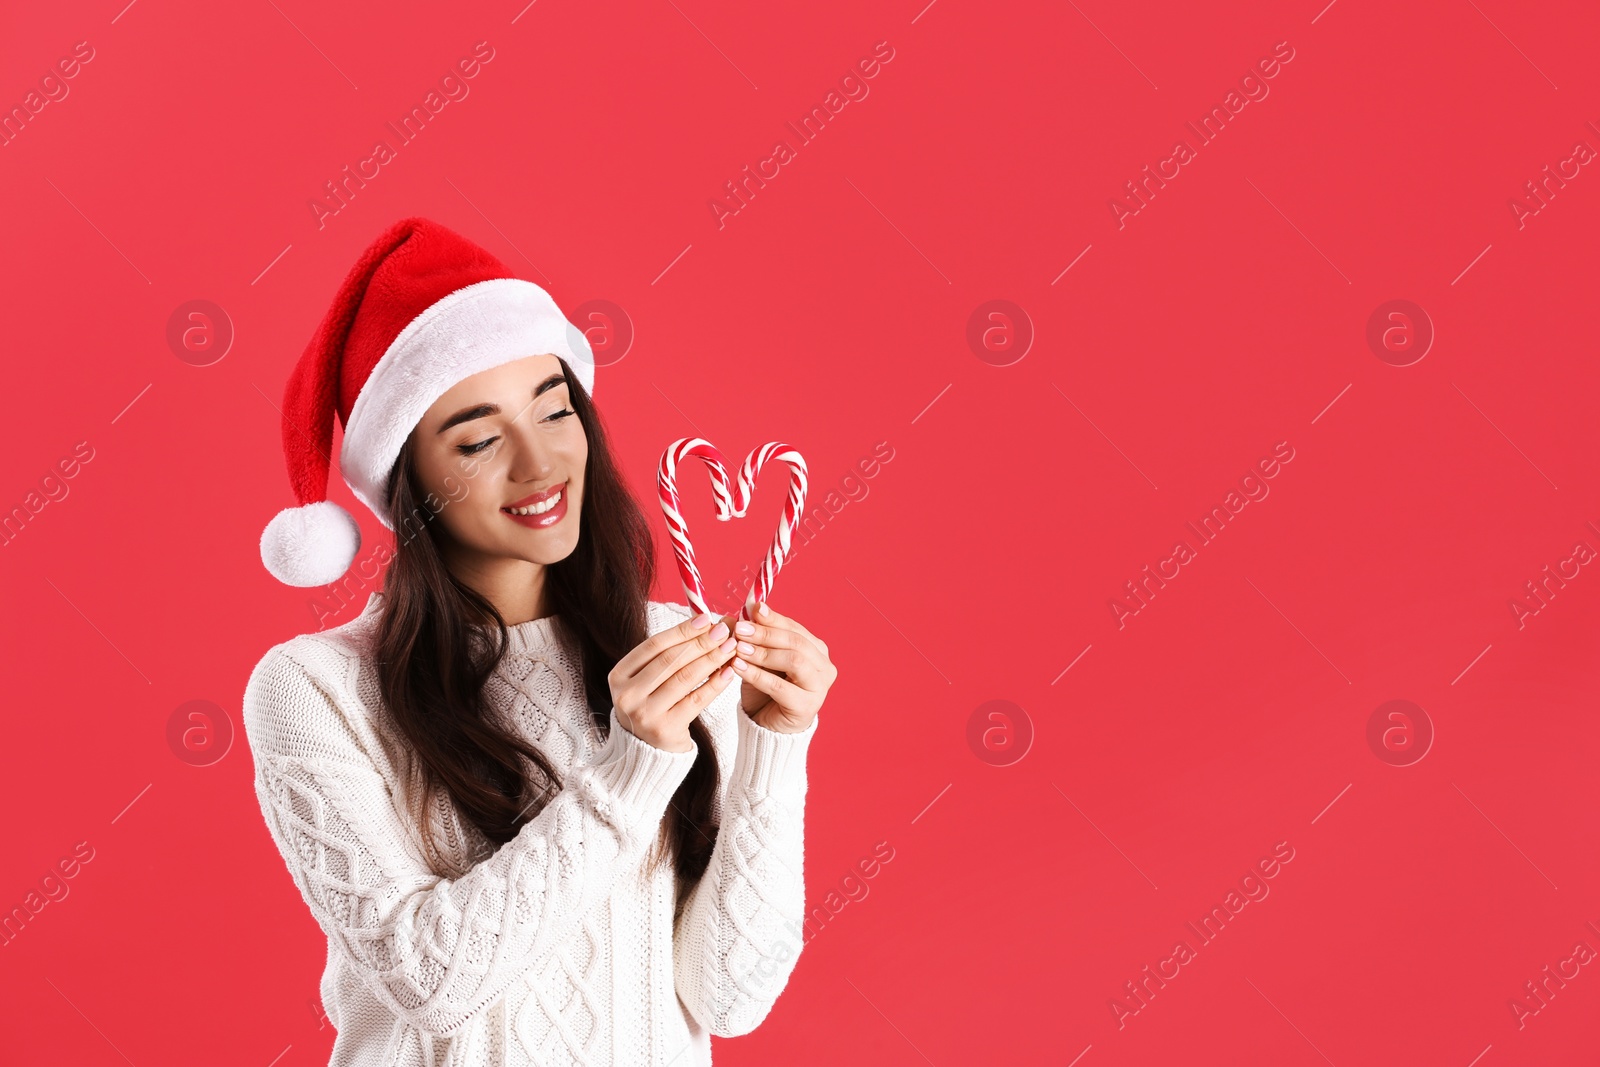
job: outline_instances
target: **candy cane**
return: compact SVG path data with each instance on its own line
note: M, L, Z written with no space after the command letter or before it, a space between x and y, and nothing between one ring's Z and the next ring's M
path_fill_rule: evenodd
M703 580L696 563L676 484L677 464L690 457L699 458L708 466L718 521L745 516L760 472L767 461L775 458L789 465L791 478L783 513L771 545L742 608L740 618L750 619L753 605L766 600L791 547L793 533L803 515L808 484L807 466L802 455L790 445L773 441L747 454L735 484L731 483L723 454L708 441L699 437L678 439L663 452L657 472L658 492L688 603L699 613L710 612L706 604Z

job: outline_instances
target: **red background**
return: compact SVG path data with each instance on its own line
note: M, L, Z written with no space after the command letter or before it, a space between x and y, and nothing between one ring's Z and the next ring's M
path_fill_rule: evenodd
M7 332L4 509L19 507L80 440L94 455L0 552L8 729L0 794L8 815L0 907L16 907L80 840L95 854L0 955L11 1062L324 1064L333 1034L313 1009L326 946L264 830L243 737L209 767L176 758L166 724L185 701L212 701L235 726L247 673L270 646L316 626L316 591L279 586L259 563L261 528L290 498L276 408L286 376L357 253L396 217L425 214L475 239L571 309L597 298L623 307L637 335L625 358L599 370L596 398L645 502L666 443L698 432L735 455L772 438L794 442L809 460L815 506L884 441L894 454L782 573L773 602L827 640L840 671L811 753L806 868L813 905L885 840L895 855L814 937L772 1014L750 1037L716 1043L718 1064L1572 1064L1592 1061L1600 1027L1600 966L1588 964L1520 1027L1508 1002L1582 943L1600 951L1595 704L1600 577L1587 565L1520 628L1509 601L1582 542L1600 549L1593 300L1600 180L1587 165L1522 225L1508 203L1581 142L1600 148L1594 6L1469 2L1168 5L795 4L761 11L730 3L376 5L110 3L12 6L0 37L0 103L11 108L82 39L95 56L0 154ZM1120 629L1108 604L1281 441L1295 451L1269 489ZM1122 1027L1108 1005L1281 841L1295 851L1269 889ZM308 204L482 40L495 50L469 88L321 227ZM708 204L884 40L894 56L826 128L720 229ZM1282 41L1294 52L1254 101L1120 229L1110 203ZM783 473L764 477L755 522L719 527L697 482L684 495L713 587L759 556L782 497ZM1420 304L1437 336L1419 363L1394 367L1367 346L1367 319L1391 298ZM195 367L166 344L168 318L189 299L215 301L237 333L224 359ZM1367 744L1373 710L1395 698L1420 705L1437 736L1421 761L1394 767ZM1022 307L1037 336L1022 359L997 367L965 340L973 310L996 298ZM1013 701L1034 734L1021 761L994 767L968 745L968 720L987 700ZM368 553L385 533L336 478L333 496L361 518ZM661 598L683 598L660 527Z

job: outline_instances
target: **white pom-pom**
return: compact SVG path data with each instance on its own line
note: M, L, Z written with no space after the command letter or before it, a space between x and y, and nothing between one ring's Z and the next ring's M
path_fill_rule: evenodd
M361 540L359 526L353 517L334 501L321 501L283 510L270 521L261 538L261 558L267 570L282 583L299 587L313 587L333 583L346 573L359 551Z

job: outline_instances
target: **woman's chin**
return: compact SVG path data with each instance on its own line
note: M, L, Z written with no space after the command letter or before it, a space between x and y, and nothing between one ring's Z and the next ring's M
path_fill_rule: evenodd
M544 533L535 531L526 531L514 538L514 551L507 553L525 561L546 565L559 562L570 556L576 547L578 540L575 529L570 534L566 531Z

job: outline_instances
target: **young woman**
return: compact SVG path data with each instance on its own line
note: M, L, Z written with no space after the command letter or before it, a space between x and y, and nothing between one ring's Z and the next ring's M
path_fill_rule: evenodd
M591 399L593 352L544 293L456 234L420 218L392 227L357 263L290 381L284 404L284 442L300 506L280 513L262 537L262 560L281 581L307 586L337 580L355 559L360 534L347 513L324 497L333 414L344 422L340 474L396 537L383 587L352 622L275 645L251 673L242 711L266 826L329 945L321 1001L336 1030L332 1065L710 1064L710 1035L740 1036L761 1023L786 983L802 946L805 759L820 707L836 675L825 644L797 621L759 604L753 623L691 616L687 605L649 601L655 554L648 524L620 475Z

